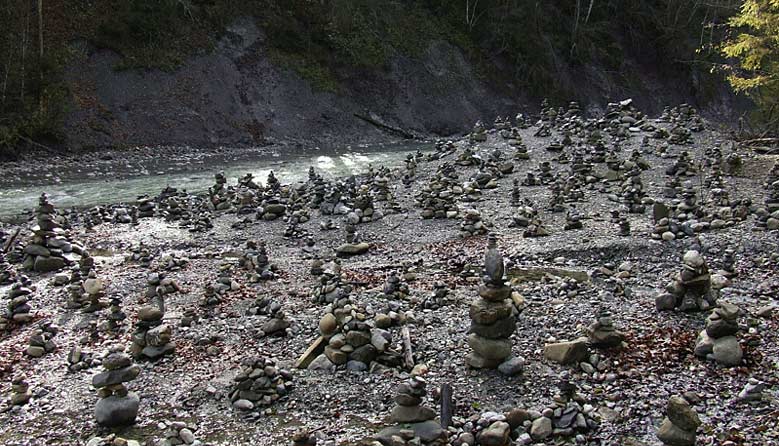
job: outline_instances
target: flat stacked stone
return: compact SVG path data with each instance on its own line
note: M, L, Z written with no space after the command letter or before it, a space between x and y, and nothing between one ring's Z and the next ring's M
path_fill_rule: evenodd
M181 291L180 287L176 281L170 278L166 277L165 273L159 272L155 272L147 275L147 286L145 294L146 298L150 299L156 296L164 297L175 292Z
M99 400L95 408L95 417L98 424L108 427L116 427L129 426L135 423L139 408L140 400L137 394L128 391L125 383L136 379L140 372L140 367L134 364L129 356L123 353L121 347L113 347L103 360L104 371L92 377L92 386L98 389Z
M76 309L81 308L87 303L87 296L83 286L83 279L80 270L75 267L71 272L68 287L68 299L66 303L66 308L71 309Z
M497 248L495 235L490 235L486 254L483 279L484 283L479 290L479 297L471 304L469 313L471 320L471 324L468 337L468 343L473 351L467 356L467 363L473 368L496 368L511 357L511 345L510 336L514 333L516 326L516 311L511 300L511 288L504 284L504 274L505 270L502 256Z
M676 308L682 311L704 311L717 304L718 293L711 285L711 278L705 261L698 251L691 250L686 252L682 259L683 269L666 288L665 292L658 295L655 300L657 310L672 310Z
M596 317L596 321L587 328L586 332L589 338L591 345L598 347L603 347L607 348L621 345L625 338L625 335L614 327L612 315L606 308L601 308Z
M32 239L24 249L26 256L24 260L25 269L40 272L50 272L57 271L72 263L64 254L71 252L81 252L80 247L74 245L65 237L65 233L57 219L56 212L53 205L49 203L48 198L45 193L40 196L38 204L35 210L36 225L32 228L33 234Z
M18 374L11 380L11 396L9 400L10 405L15 406L21 406L27 404L33 396L29 389L29 385L26 380L26 376L22 374Z
M665 445L672 446L694 446L696 442L696 432L701 423L697 413L682 396L672 396L667 403L666 412L666 416L661 425L657 431L657 436Z
M120 331L127 316L122 310L121 305L121 298L115 296L109 299L109 312L108 319L106 323L106 328L108 332L113 333Z
M731 367L739 365L743 356L743 352L736 335L739 329L738 322L738 317L740 310L736 305L720 301L707 318L706 326L697 338L694 352L697 356L706 358L726 367Z
M111 434L105 437L100 437L96 436L90 439L86 444L86 446L115 446L119 445L124 446L141 446L141 443L138 441L130 439L126 439L115 434Z
M131 337L132 341L130 349L131 355L137 359L144 359L155 360L174 352L175 346L171 341L172 330L170 326L162 322L165 310L163 300L161 296L156 296L149 305L142 306L138 312L138 320L136 324L136 328Z
M5 297L8 301L5 312L0 316L0 330L10 330L13 326L30 322L33 319L32 308L30 304L30 298L32 294L31 283L30 279L23 275L19 275Z
M44 321L39 324L38 328L33 331L29 339L29 344L26 350L26 355L37 358L41 357L56 350L57 346L53 339L58 332L58 328L47 321Z
M210 202L215 210L226 210L230 209L232 205L233 191L226 185L227 181L224 172L219 172L215 174L215 183L209 190L209 194Z
M270 406L288 393L293 388L292 375L287 371L276 367L275 361L269 358L259 357L244 360L239 371L233 379L235 384L228 394L229 399L234 409L242 411L250 411L254 409Z

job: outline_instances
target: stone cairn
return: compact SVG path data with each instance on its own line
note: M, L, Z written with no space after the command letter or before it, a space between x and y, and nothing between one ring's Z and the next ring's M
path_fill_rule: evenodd
M436 281L433 286L433 290L421 303L423 309L437 309L443 307L448 303L449 287L444 282Z
M659 311L678 309L682 311L704 311L717 304L717 291L711 288L711 278L705 261L698 251L691 250L686 252L682 259L683 269L666 287L666 291L658 295L655 300L656 306Z
M406 298L410 292L408 285L400 280L402 279L393 271L388 277L383 287L382 292L378 297L384 298L395 299L397 300Z
M394 398L396 405L390 413L389 421L396 425L385 428L373 437L380 445L397 445L401 446L422 445L445 445L448 436L446 431L434 420L436 416L436 411L424 405L424 399L427 394L426 388L427 382L421 377L415 376L399 386L397 393Z
M468 343L473 351L467 356L467 363L473 368L496 368L511 356L511 343L509 338L515 330L516 322L516 311L510 299L512 289L504 284L504 264L502 255L497 248L495 235L490 235L486 254L483 279L484 283L479 290L479 298L471 304L470 309L471 324L468 339Z
M199 446L203 444L202 442L196 439L194 433L197 429L193 426L179 421L166 421L163 423L165 427L163 434L165 438L162 442L159 443L159 446L169 446L188 445Z
M162 322L164 315L164 303L162 295L156 295L150 304L142 307L138 312L138 319L135 330L132 335L132 343L130 348L130 352L133 357L137 359L144 359L155 360L173 352L176 346L171 342L171 335L172 331L170 326Z
M53 339L56 335L58 331L58 328L47 321L43 321L35 331L34 330L29 339L29 345L26 351L27 356L38 358L43 356L56 350L57 346Z
M385 366L394 367L399 366L402 360L400 354L392 350L392 334L387 330L393 322L392 318L386 315L374 314L373 318L369 318L367 311L363 308L348 303L342 306L333 305L328 307L327 311L320 321L319 328L324 344L324 357L330 362L324 364L328 368L345 365L347 369L357 371L365 371L374 366L373 361ZM325 360L318 359L319 367Z
M263 242L257 242L253 240L248 240L246 244L245 250L241 259L240 264L242 267L250 271L250 280L253 282L272 280L276 277L275 266L270 264L265 243Z
M738 321L739 309L736 305L725 302L719 302L719 304L706 319L706 326L698 336L694 352L697 356L716 361L720 365L730 367L739 365L743 356L743 352L735 335L739 331Z
M234 409L242 411L250 411L256 408L267 407L271 405L287 394L293 388L292 377L289 371L277 368L275 361L269 358L260 357L245 359L239 371L233 380L236 384L228 395Z
M95 417L98 424L108 427L130 426L135 423L140 404L140 400L137 394L129 392L124 384L135 379L140 374L140 367L134 364L129 356L123 353L121 347L112 347L102 363L104 371L92 377L92 386L98 389L99 400L95 408Z
M256 299L255 303L248 309L247 314L254 315L261 315L269 317L263 324L261 328L262 333L266 336L285 336L287 328L291 327L291 321L286 317L286 313L282 309L281 304L268 297L261 297Z
M50 272L57 271L72 263L63 253L74 251L80 251L79 249L73 250L74 246L63 236L64 232L61 226L56 220L56 213L53 205L49 203L47 196L44 192L40 197L35 213L37 224L33 229L33 237L31 241L25 248L26 256L24 260L25 269L40 272Z
M11 390L12 394L9 400L9 404L12 406L21 406L27 404L33 396L29 389L29 385L26 380L26 376L22 374L14 376L11 382Z
M7 294L8 302L5 313L0 316L0 331L10 330L13 325L27 323L33 320L32 309L29 303L29 298L32 292L30 279L23 275L19 275Z
M147 195L142 195L137 198L138 218L150 218L154 216L155 210L155 204L153 200Z
M453 166L447 163L443 163L438 169L435 175L426 186L424 186L415 198L418 206L422 208L420 216L424 219L429 219L456 218L459 212L457 208L456 199L463 191L462 186L457 183L457 173Z
M68 354L67 358L68 364L68 371L73 373L91 368L100 364L100 360L91 353L83 351L80 346L74 346Z
M587 328L586 333L592 346L605 348L620 346L625 339L625 335L614 327L612 315L606 308L601 308L596 316L596 321Z
M121 309L121 298L117 296L112 296L109 301L109 312L108 319L106 323L106 330L111 333L115 333L121 330L124 322L127 316Z
M481 213L476 209L471 208L466 210L460 228L464 236L473 236L486 234L488 231L488 227L489 223L486 223L482 220Z
M684 397L676 395L669 398L666 409L666 416L661 425L657 431L657 436L665 445L672 446L694 446L696 442L696 432L701 423L697 413Z
M86 313L92 313L101 310L107 306L105 302L101 299L105 296L104 285L101 279L97 278L95 271L91 270L88 275L88 277L83 283L83 288L86 294L87 302L86 306L81 310Z
M128 258L132 261L138 262L142 267L147 268L150 266L154 258L154 256L148 246L147 246L141 242L131 248L131 253Z
M12 283L14 279L16 274L13 268L6 258L5 254L0 250L0 286L5 285Z

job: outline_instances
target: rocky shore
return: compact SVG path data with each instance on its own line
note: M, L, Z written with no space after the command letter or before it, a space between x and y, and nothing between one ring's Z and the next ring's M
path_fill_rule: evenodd
M391 170L376 166L361 176L329 180L312 170L307 181L288 185L284 178L222 178L217 173L211 190L195 195L170 187L156 196L79 211L65 211L41 199L41 212L25 225L0 227L0 297L7 311L0 312L0 443L8 444L407 445L501 446L543 444L624 445L766 445L778 443L779 383L778 249L774 157L744 152L686 106L671 108L651 119L626 102L611 104L602 116L584 118L575 103L559 109L544 104L540 116L517 116L477 125L468 137L438 144L432 153L409 152L405 167ZM25 255L63 258L54 271L25 270ZM25 353L44 326L53 341L39 358ZM34 170L18 163L6 185ZM76 251L53 247L52 240L66 240ZM34 227L45 220L45 241Z

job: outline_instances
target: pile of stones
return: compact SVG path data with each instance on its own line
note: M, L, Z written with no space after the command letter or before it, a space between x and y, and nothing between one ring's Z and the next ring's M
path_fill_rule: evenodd
M5 254L0 250L0 286L5 285L12 283L16 274L13 268L6 258ZM0 246L2 246L2 242L0 242Z
M147 195L142 195L137 198L136 203L137 208L138 212L138 218L150 218L154 216L156 206L154 201Z
M40 196L35 213L37 224L33 229L33 238L25 248L26 257L23 264L25 269L40 272L48 272L57 271L73 263L64 254L72 252L79 254L83 251L79 246L71 243L67 238L61 225L57 220L57 216L53 205L49 201L45 193Z
M57 346L53 339L58 332L58 328L47 321L42 321L36 329L31 333L29 340L29 344L26 350L27 356L38 358L43 356L56 350Z
M237 290L240 286L238 282L232 279L233 263L225 262L219 265L219 270L216 282L212 283L206 284L204 288L204 296L201 305L206 306L213 306L222 302L223 298L228 292Z
M398 300L406 298L409 295L410 291L407 283L403 282L399 276L393 271L388 277L381 292L378 297Z
M424 219L456 218L459 212L457 208L456 198L463 193L463 189L457 182L457 176L452 166L447 163L440 165L436 174L427 185L423 187L419 193L415 198L418 206L422 208L420 216Z
M5 312L0 317L0 331L10 330L15 325L27 323L33 320L32 309L29 302L32 292L30 279L23 275L19 275L13 284L7 294L8 303Z
M243 361L240 370L233 379L236 384L230 391L228 395L234 409L242 411L250 411L256 408L268 407L286 395L293 387L292 376L289 371L277 368L275 361L269 358L260 357L256 358L248 358Z
M29 384L26 380L26 376L22 374L18 374L11 380L11 391L12 393L8 402L12 406L21 406L27 404L32 397Z
M471 320L471 324L468 337L468 343L473 351L467 356L467 363L473 368L495 368L506 362L510 358L512 345L509 339L516 329L516 310L511 300L511 288L505 285L503 257L497 248L495 235L490 235L485 259L483 280L484 284L479 289L479 297L471 304L469 313Z
M682 260L683 264L682 271L666 287L665 292L658 295L655 300L657 309L661 311L677 309L684 311L704 311L716 305L719 292L711 287L711 279L708 268L704 259L698 251L690 250L685 253Z
M106 303L101 300L105 296L103 280L97 278L95 270L90 270L87 279L83 281L83 285L86 301L82 311L86 313L92 313L101 310L107 306Z
M287 317L280 304L276 301L268 297L262 297L257 299L247 312L247 314L254 315L263 315L270 318L262 324L261 330L264 335L269 336L282 336L286 335L286 330L291 326L291 322Z
M129 261L137 262L141 266L145 268L149 268L154 258L153 254L148 246L147 246L142 242L130 248L131 253L128 257Z
M167 253L160 258L159 263L159 268L168 271L178 271L184 268L189 263L189 259L181 256L175 253Z
M271 280L276 277L276 269L274 265L270 264L265 243L263 242L257 242L253 240L246 241L245 249L241 257L239 264L244 268L250 271L250 280L253 282Z
M389 422L396 425L385 428L373 437L380 445L388 446L401 445L432 445L441 446L445 445L448 437L447 432L434 420L436 416L435 410L425 406L424 401L427 394L426 388L427 384L423 377L415 376L399 386L394 400L396 404L389 417Z
M483 123L480 120L475 123L472 131L469 135L469 140L472 142L484 142L487 140L487 136L486 129Z
M157 445L162 446L170 446L189 445L198 446L203 444L201 441L197 440L194 434L196 428L183 422L177 421L167 421L159 425L164 426L164 440Z
M350 294L352 290L352 286L342 282L342 276L340 272L340 267L338 271L334 271L325 269L320 277L320 283L315 286L312 292L312 297L314 302L319 303L332 304L336 306L343 306L348 302Z
M137 359L144 359L155 360L174 352L175 346L171 341L172 330L169 325L163 323L164 311L164 304L161 296L155 296L152 300L151 304L141 307L138 313L138 320L136 324L136 328L131 337L132 341L130 352L133 357Z
M489 224L484 222L482 219L481 214L478 210L472 208L465 210L462 223L459 229L463 232L463 236L472 236L487 234Z
M449 287L444 282L436 281L432 292L420 302L423 309L430 309L432 310L441 308L449 303Z
M322 341L324 345L323 356L328 360L316 358L316 368L331 369L335 367L345 365L348 370L357 371L366 371L380 366L397 367L401 365L402 361L401 355L392 348L393 337L391 332L387 330L393 323L393 319L389 316L381 314L369 315L366 309L348 303L342 306L331 305L320 321L319 326Z
M691 406L689 402L682 396L677 395L669 398L666 409L666 416L657 431L657 436L665 445L672 446L694 446L696 443L696 432L701 423L697 413Z
M102 362L105 371L95 375L92 379L92 386L98 389L99 400L95 408L95 417L98 424L108 427L114 427L129 426L135 423L139 408L140 400L137 394L129 392L124 384L137 378L140 372L140 367L134 364L129 356L123 353L121 347L112 347Z
M625 339L625 335L614 327L612 316L610 312L605 308L601 308L596 316L596 321L587 328L586 333L592 346L608 348L620 346Z
M733 304L720 301L707 318L705 328L698 336L694 352L698 356L713 360L722 366L731 367L739 365L743 356L743 352L735 335L739 329L738 322L739 308Z
M91 353L83 351L81 347L75 346L68 354L67 360L68 362L68 371L74 373L94 367L100 364L101 360Z
M119 445L124 446L141 446L141 443L135 440L130 439L126 439L115 434L111 434L105 437L94 437L89 440L86 444L86 446L115 446Z
M150 299L157 295L163 297L166 295L181 291L179 284L174 280L165 276L165 274L161 272L150 273L147 279L147 286L145 296Z

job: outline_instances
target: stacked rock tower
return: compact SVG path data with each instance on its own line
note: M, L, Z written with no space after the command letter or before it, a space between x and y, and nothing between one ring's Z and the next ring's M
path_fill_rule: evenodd
M468 339L468 343L473 351L467 356L467 363L473 368L495 368L511 356L511 343L509 338L515 329L516 319L515 309L510 299L511 293L511 288L505 285L503 277L505 270L503 258L496 246L496 237L490 234L486 253L483 279L484 283L479 289L479 298L471 304L470 311L471 324Z

